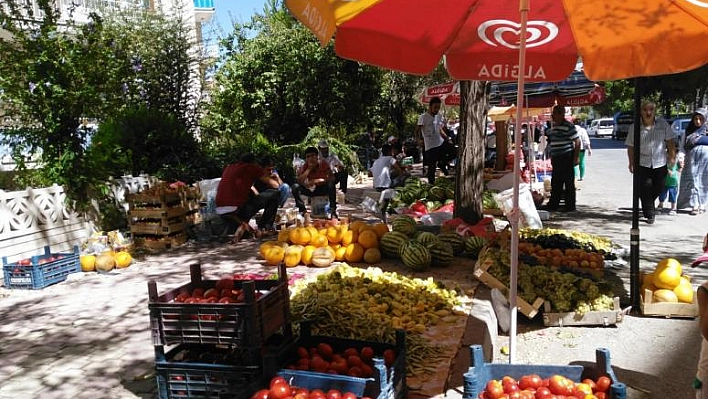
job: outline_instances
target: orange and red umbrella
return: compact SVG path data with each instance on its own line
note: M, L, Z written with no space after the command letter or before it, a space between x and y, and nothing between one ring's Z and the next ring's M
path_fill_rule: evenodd
M512 0L286 0L286 4L296 18L313 31L324 46L335 36L335 51L342 57L389 69L423 75L432 71L444 57L450 76L458 80L511 81L521 74L529 81L560 81L571 74L580 55L588 78L594 80L606 80L680 72L703 66L708 60L708 46L703 46L708 28L708 0L658 0L650 1L628 0L533 0L527 12L525 64L520 71L518 61L520 22L520 1Z
M428 74L443 60L451 77L457 80L518 81L518 87L525 88L525 81L560 81L569 76L581 57L585 74L592 80L598 81L683 72L708 64L708 46L703 45L708 31L708 0L532 0L509 0L285 0L286 7L316 35L323 46L335 37L335 51L341 57L393 70L422 75ZM513 211L509 216L512 226L510 294L512 324L510 338L515 336L516 277L518 262L518 206L519 166L517 161L515 168ZM638 303L638 249L639 237L637 203L638 179L635 174L635 191L633 207L631 269L633 302ZM523 90L518 90L516 104L523 104ZM511 340L510 361L514 360L514 339ZM516 141L516 159L520 158L520 142ZM635 128L635 143L639 143L638 124ZM521 106L517 110L517 120L521 120Z

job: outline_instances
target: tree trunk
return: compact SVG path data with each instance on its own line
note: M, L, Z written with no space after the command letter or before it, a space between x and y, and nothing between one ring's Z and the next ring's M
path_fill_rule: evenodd
M458 140L458 158L456 166L455 217L459 217L469 224L475 224L482 218L483 206L482 202L484 186L483 176L484 162L484 142L486 130L490 83L486 81L460 81L461 98L460 113L460 132Z

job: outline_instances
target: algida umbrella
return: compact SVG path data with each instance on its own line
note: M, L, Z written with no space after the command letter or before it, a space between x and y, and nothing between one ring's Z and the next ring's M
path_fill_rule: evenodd
M324 46L335 36L335 51L341 57L389 69L416 74L428 74L443 60L451 78L458 80L517 81L520 89L528 81L561 81L570 75L581 56L587 78L598 81L675 73L690 70L708 63L708 46L703 45L708 29L708 0L527 0L284 0L293 15L311 30ZM518 259L518 204L519 164L515 162L513 210L509 216L512 227L510 288L509 297L511 304L510 361L514 362L516 325L516 290ZM639 181L635 173L631 237L632 253L631 281L633 302L638 303L638 247L639 243L637 186ZM516 159L520 158L520 135L517 130ZM523 90L518 90L517 104L523 104ZM639 123L635 125L635 143L639 143ZM516 120L521 120L522 107L518 107ZM635 159L639 159L639 144L637 146ZM474 104L465 103L471 112ZM690 51L681 50L690 45Z

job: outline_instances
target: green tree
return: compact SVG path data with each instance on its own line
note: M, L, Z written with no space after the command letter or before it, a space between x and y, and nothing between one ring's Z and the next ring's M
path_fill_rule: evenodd
M215 78L215 88L203 124L203 133L212 143L227 142L229 135L260 133L278 143L296 143L304 139L311 128L318 126L326 127L331 133L352 134L370 120L370 113L381 93L380 82L381 70L339 58L334 53L332 46L321 48L311 33L294 20L282 7L266 8L265 15L255 15L248 24L234 24L234 31L224 40L225 54Z

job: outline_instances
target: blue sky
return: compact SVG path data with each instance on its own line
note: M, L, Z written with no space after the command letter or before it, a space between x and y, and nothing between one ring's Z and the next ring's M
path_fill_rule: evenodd
M232 19L238 22L244 22L249 21L251 16L255 13L262 13L266 0L214 0L215 11L214 20L228 34L231 30L231 26Z

